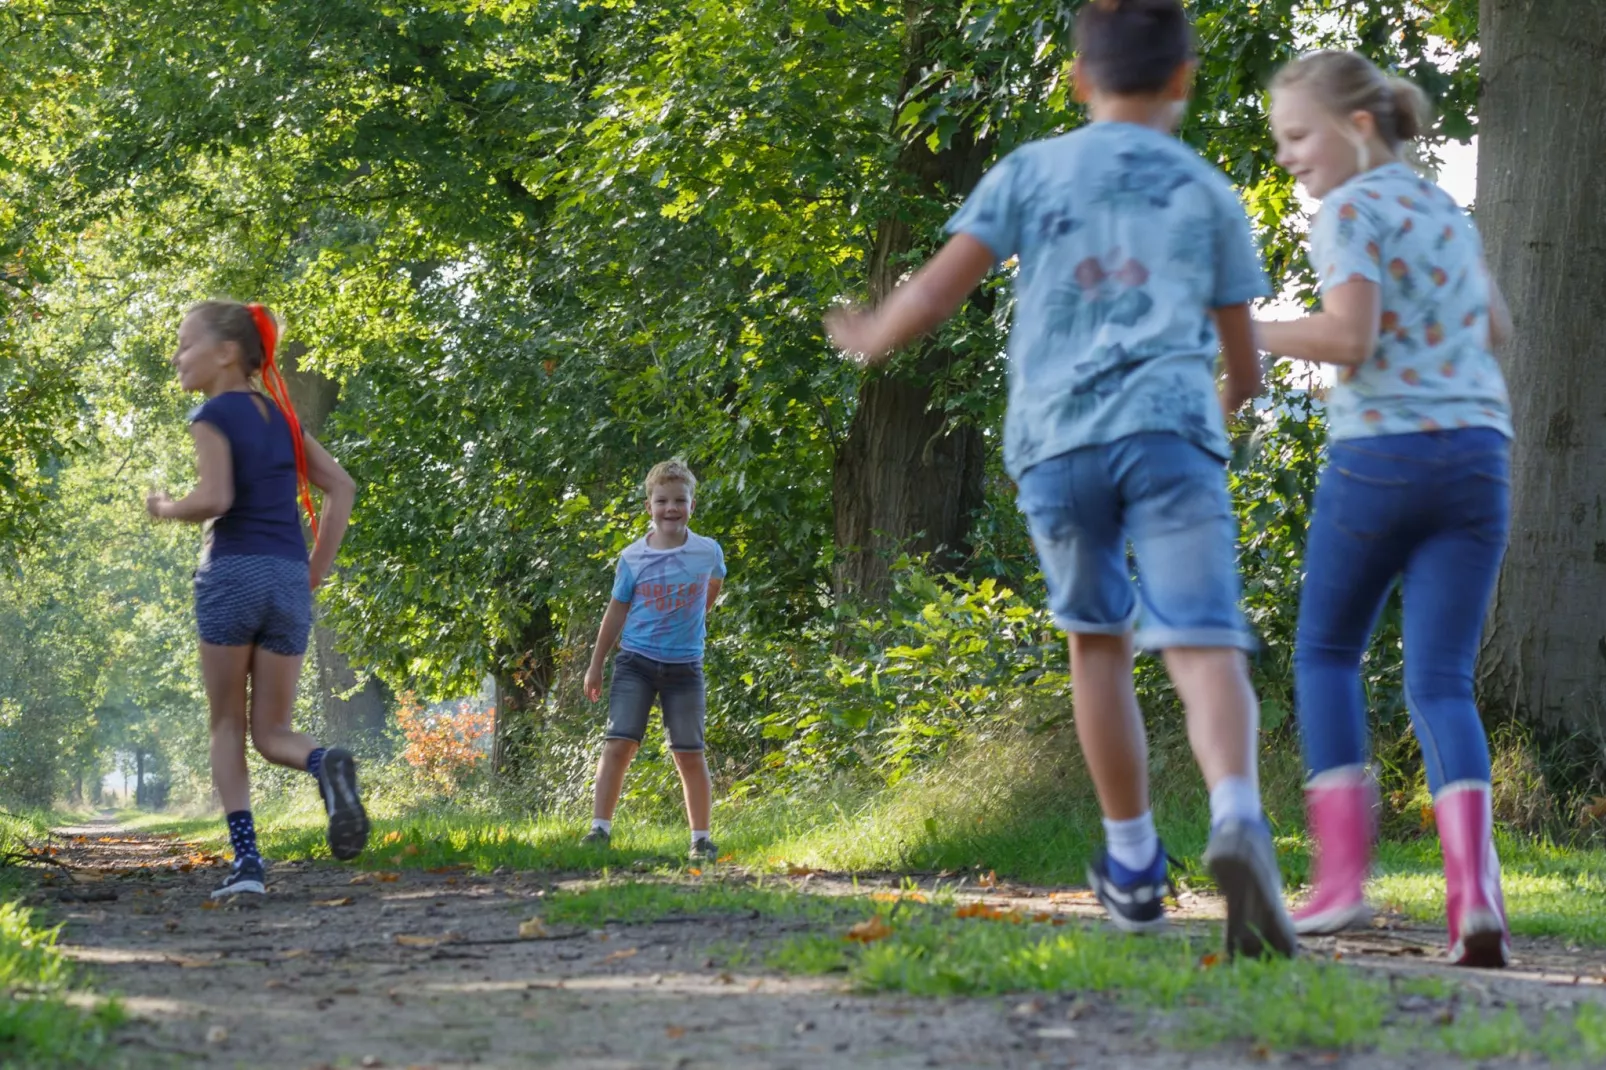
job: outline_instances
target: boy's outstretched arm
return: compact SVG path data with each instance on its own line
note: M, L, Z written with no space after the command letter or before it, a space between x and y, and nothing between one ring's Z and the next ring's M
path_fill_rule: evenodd
M893 352L944 322L952 315L997 262L992 250L976 237L961 233L952 238L935 256L892 292L876 309L852 308L835 309L825 316L825 327L832 342L842 351L868 365L881 364Z
M584 689L587 699L593 702L598 701L601 695L603 670L604 663L616 644L624 627L630 604L616 599L611 599L599 628L596 645L584 679Z
M710 578L707 582L705 611L711 611L718 599L722 590L723 580L719 578Z
M1226 380L1221 393L1221 403L1224 416L1230 416L1246 402L1260 393L1263 386L1262 369L1254 337L1254 327L1248 304L1238 304L1215 309L1213 313L1224 357Z

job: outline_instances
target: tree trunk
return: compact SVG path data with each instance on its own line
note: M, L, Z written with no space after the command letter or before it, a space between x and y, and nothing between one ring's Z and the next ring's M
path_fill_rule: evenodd
M135 808L142 808L145 803L145 756L143 748L136 748Z
M556 635L550 608L544 604L537 607L523 630L515 650L504 651L494 672L495 698L492 751L492 769L499 774L517 764L516 754L521 733L537 727L541 710L554 680Z
M312 636L327 743L349 745L382 737L393 695L377 677L370 675L358 688L358 676L346 655L338 649L338 634L316 617ZM339 382L298 367L306 348L298 343L287 346L280 362L302 428L316 439L321 436L329 416L339 403Z
M1515 336L1500 355L1513 396L1512 534L1483 651L1479 688L1486 709L1545 729L1606 742L1606 478L1606 348L1600 329L1606 318L1606 188L1600 172L1606 161L1606 115L1597 104L1606 88L1606 6L1601 3L1536 3L1531 0L1483 0L1480 9L1481 79L1477 213L1493 274L1505 290L1515 319Z
M888 556L905 549L917 552L943 551L950 562L967 554L971 515L982 505L985 449L980 429L970 422L955 423L932 407L933 386L956 360L955 354L928 344L920 359L893 372L869 376L861 387L849 432L835 458L833 497L837 548L836 585L838 592L879 597L889 585ZM932 153L922 135L904 145L897 162L895 180L917 197L935 200L968 193L980 178L992 144L962 128L940 152ZM871 301L882 301L909 267L908 256L922 245L925 235L900 216L880 223L869 278ZM953 22L913 3L906 5L903 75L897 99L904 101L946 35L954 33Z

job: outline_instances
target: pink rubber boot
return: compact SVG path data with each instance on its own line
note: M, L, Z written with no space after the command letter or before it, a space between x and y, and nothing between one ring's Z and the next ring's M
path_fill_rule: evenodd
M1433 801L1446 873L1446 904L1451 960L1458 965L1478 967L1505 967L1509 960L1509 937L1500 882L1499 862L1492 842L1492 818L1490 784L1478 781L1460 781L1443 787Z
M1377 799L1376 787L1364 766L1356 765L1329 770L1313 778L1306 787L1307 823L1315 847L1313 895L1292 917L1295 930L1301 934L1328 934L1368 923L1372 912L1364 897L1364 883L1370 868Z

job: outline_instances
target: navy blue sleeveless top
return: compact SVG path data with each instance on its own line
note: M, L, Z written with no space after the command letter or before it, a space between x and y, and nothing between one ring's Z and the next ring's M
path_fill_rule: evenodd
M227 512L210 523L203 558L252 555L278 557L306 562L309 557L298 513L296 464L290 429L282 413L269 399L254 391L230 391L210 398L191 412L190 422L204 421L218 429L228 441L231 451L234 487L234 502Z

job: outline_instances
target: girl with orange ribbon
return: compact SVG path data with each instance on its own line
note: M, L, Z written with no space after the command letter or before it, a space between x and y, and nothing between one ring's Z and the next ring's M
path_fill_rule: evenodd
M327 575L348 523L355 496L354 482L322 446L302 430L276 359L279 329L271 313L262 305L210 300L189 310L179 329L178 349L172 360L183 388L206 396L189 417L197 457L198 485L177 501L158 491L147 496L151 516L206 524L202 559L194 580L202 673L210 707L211 762L214 784L227 815L235 866L212 898L265 892L264 867L255 839L245 755L246 737L272 763L308 770L316 779L329 816L328 843L335 858L352 859L365 847L369 825L359 797L354 757L342 748L326 749L290 727L294 698L312 623L312 593ZM310 557L297 510L298 499L305 509L314 541ZM323 492L323 514L314 511L311 487ZM258 375L267 396L254 385Z

